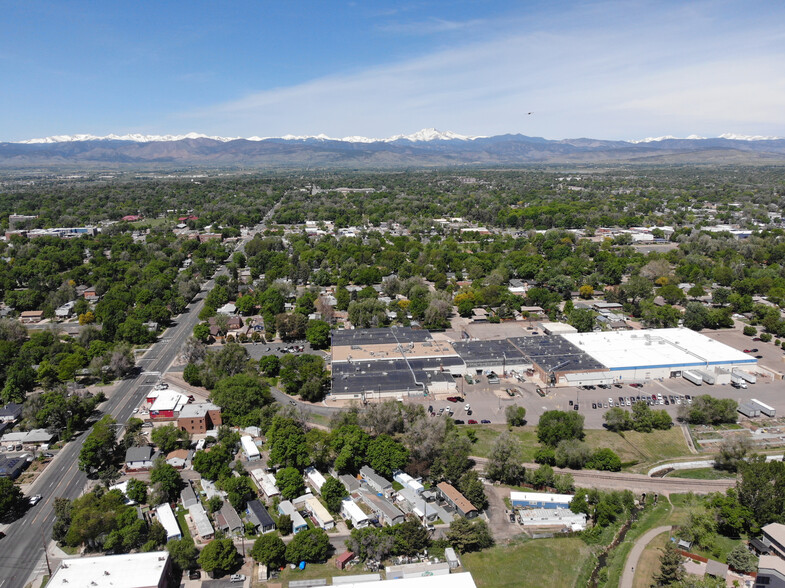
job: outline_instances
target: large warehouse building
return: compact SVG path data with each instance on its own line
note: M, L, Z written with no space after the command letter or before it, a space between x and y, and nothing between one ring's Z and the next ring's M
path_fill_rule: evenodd
M463 375L492 371L500 375L515 371L533 370L536 380L550 386L574 386L639 382L660 378L681 377L684 370L697 370L718 383L728 383L733 370L754 368L758 362L755 358L694 331L685 328L534 335L488 340L436 341L427 330L394 327L387 329L363 329L332 332L332 396L363 400L416 395L449 395L457 392L456 379Z

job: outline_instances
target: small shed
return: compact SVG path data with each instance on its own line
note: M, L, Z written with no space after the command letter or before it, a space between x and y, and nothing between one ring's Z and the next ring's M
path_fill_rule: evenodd
M715 560L708 559L706 567L706 574L720 579L726 579L728 572L728 565Z
M348 564L354 559L355 555L352 551L347 551L337 557L335 563L336 567L341 570L345 569Z
M458 557L453 547L449 547L445 549L445 557L450 569L455 569L461 565L460 559Z

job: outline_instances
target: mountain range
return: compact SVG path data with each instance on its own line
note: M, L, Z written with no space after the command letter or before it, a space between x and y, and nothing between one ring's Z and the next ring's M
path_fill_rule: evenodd
M378 169L465 166L511 166L533 164L605 164L622 163L655 165L676 164L785 164L785 139L774 137L747 137L727 134L716 138L690 137L681 139L668 136L634 141L617 141L584 138L553 140L516 134L475 137L427 128L410 135L398 135L382 139L359 137L332 138L325 135L241 138L208 136L195 133L184 135L110 135L101 137L92 135L57 136L18 142L0 142L0 168L76 167L89 169L182 167L309 168Z

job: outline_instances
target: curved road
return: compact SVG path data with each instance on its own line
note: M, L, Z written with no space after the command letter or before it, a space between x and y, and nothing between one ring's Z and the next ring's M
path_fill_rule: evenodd
M640 558L647 545L656 537L663 533L670 533L672 526L662 526L650 530L638 539L633 546L628 556L620 582L619 588L633 588L634 574L634 570L637 565Z

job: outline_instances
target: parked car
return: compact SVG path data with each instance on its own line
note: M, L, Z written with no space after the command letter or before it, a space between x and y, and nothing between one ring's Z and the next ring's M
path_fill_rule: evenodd
M763 340L759 337L753 337L752 341L760 341Z
M595 409L597 408L597 404L596 403L592 403L592 408Z
M455 419L454 422L454 424L459 425L461 425L465 424L463 420L459 419Z
M201 578L201 572L198 570L190 570L188 576L190 580L197 580Z
M481 424L491 424L491 421L487 419L482 419L481 422Z
M232 574L230 577L230 582L234 583L237 582L244 582L246 578L246 576L242 574Z
M475 425L478 424L478 421L474 419L470 419L466 422L471 425Z
M54 456L54 454L50 452L47 452L43 454L45 458L53 458Z

